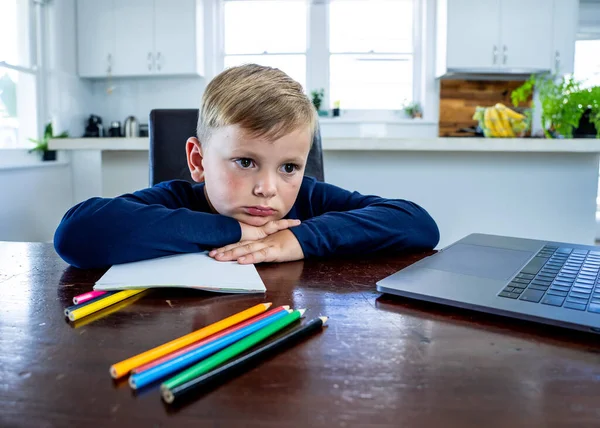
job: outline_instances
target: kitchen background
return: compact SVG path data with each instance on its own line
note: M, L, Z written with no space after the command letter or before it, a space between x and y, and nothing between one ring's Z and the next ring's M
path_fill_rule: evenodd
M321 106L326 181L359 191L415 200L430 210L443 229L442 245L474 230L553 239L571 238L587 242L597 226L589 214L596 206L598 158L590 145L557 146L560 154L546 152L553 142L504 142L496 147L477 139L467 142L459 137L477 137L488 131L484 119L473 120L477 107L511 106L511 94L533 74L549 72L587 80L588 87L600 84L600 0L446 0L332 1L108 0L59 0L36 2L13 0L1 3L5 13L0 13L0 40L15 40L0 49L0 83L4 74L16 81L17 112L10 118L5 88L0 97L5 113L0 121L0 240L48 241L66 209L90 196L114 196L148 186L147 115L154 108L198 108L205 84L226 66L252 61L278 66L303 83L308 92L325 88ZM518 185L532 173L541 181L571 176L569 184L578 188L562 203L582 210L552 214L544 225L534 219L539 213L553 209L551 194L538 194L536 203L528 206L528 193ZM57 159L43 162L41 153L28 153L30 136L42 137L47 123L52 123L54 137L65 131L71 137L50 143L59 149ZM532 129L523 136L544 136L540 108L531 111ZM531 102L540 107L539 94L527 95L517 111L526 115ZM556 227L567 219L577 223L578 227ZM102 133L105 138L78 138ZM338 101L341 115L332 117ZM522 203L521 212L509 208Z

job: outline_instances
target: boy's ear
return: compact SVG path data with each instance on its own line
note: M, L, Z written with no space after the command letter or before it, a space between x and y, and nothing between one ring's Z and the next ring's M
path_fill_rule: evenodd
M199 141L196 137L190 137L186 142L186 154L188 166L191 174L192 179L196 182L204 182L203 154L201 145Z

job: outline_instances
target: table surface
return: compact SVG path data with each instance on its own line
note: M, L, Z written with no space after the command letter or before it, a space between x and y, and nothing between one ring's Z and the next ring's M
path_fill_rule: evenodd
M126 426L301 427L470 426L588 426L600 424L600 345L596 336L376 293L375 282L428 254L417 254L360 259L309 261L257 266L268 290L265 296L222 295L192 290L158 290L107 313L72 324L65 321L62 312L75 295L88 291L104 270L80 270L67 266L47 243L0 243L0 426ZM264 361L225 383L211 388L184 405L172 408L163 404L155 387L133 394L125 381L113 382L108 374L109 365L264 301L307 308L307 319L323 314L331 317L327 329Z

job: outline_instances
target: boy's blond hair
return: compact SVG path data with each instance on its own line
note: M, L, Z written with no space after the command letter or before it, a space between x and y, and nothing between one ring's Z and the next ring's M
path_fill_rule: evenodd
M218 75L209 83L203 96L197 127L197 136L203 146L208 141L213 130L230 125L238 125L256 139L263 137L269 140L275 140L304 126L308 126L312 137L317 125L317 113L309 98L305 95L301 85L279 69L255 64L248 64L227 69Z

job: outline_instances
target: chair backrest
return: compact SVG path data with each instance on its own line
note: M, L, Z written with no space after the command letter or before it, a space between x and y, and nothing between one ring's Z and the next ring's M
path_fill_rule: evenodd
M149 180L151 186L161 182L176 179L180 179L193 182L187 164L185 149L185 142L191 136L196 136L196 129L199 111L195 109L156 109L151 111L149 119L149 136L150 142L149 157L150 175ZM320 133L317 128L308 158L305 175L313 177L320 181L324 181L322 150Z

